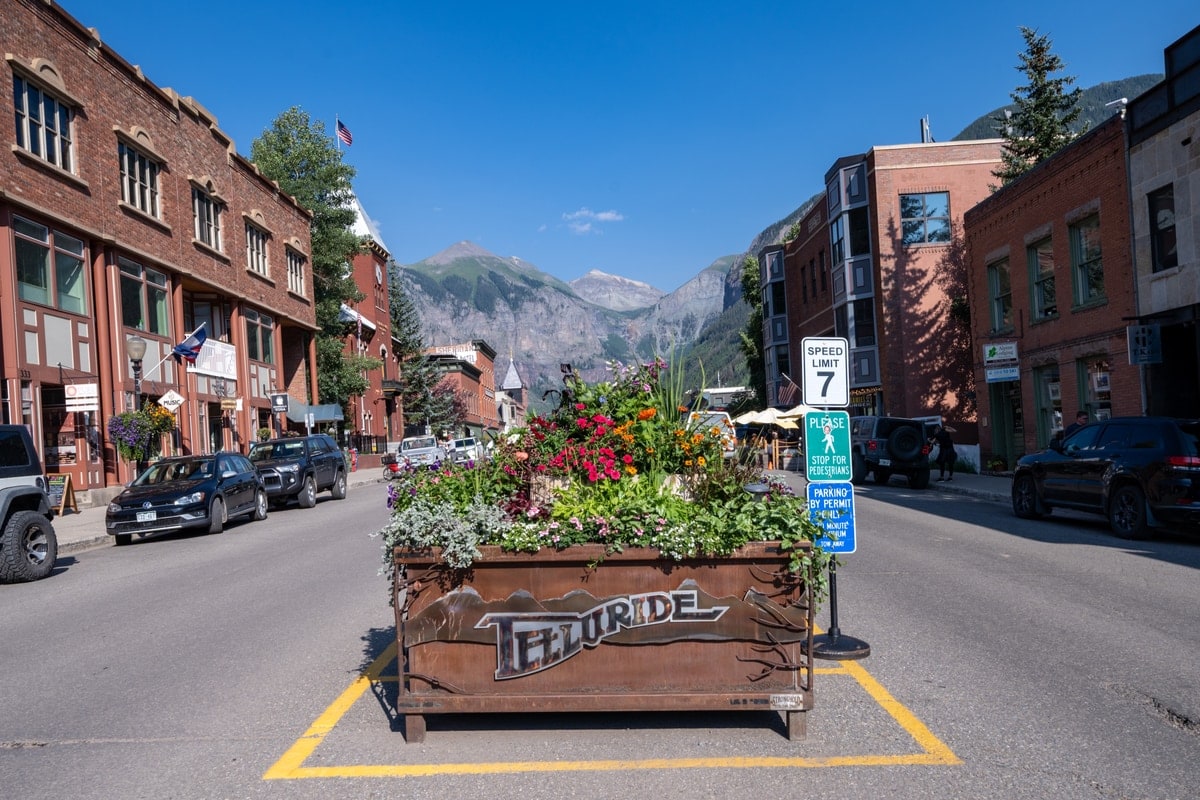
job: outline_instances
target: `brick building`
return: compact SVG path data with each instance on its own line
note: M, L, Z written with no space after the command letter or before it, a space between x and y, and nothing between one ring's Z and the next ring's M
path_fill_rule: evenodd
M120 485L130 477L130 467L119 461L105 429L111 415L137 406L134 369L125 342L145 341L140 402L150 403L173 391L182 397L176 433L163 439L165 453L245 449L258 429L272 423L270 394L281 389L304 401L316 393L309 215L240 155L211 112L194 99L158 86L55 3L30 0L0 0L0 43L10 120L0 134L0 420L28 424L40 444L47 472L69 474L77 491ZM208 340L195 367L181 369L170 356L171 349L203 324Z
M831 335L848 339L851 358L851 414L885 414L910 417L944 415L953 420L965 441L973 438L974 415L966 401L967 386L954 385L945 357L948 298L936 279L937 266L950 249L953 231L961 229L962 213L988 195L991 172L1000 162L1000 140L878 146L863 154L839 158L826 174L825 197L800 220L800 236L783 247L765 248L760 255L764 293L764 348L768 384L777 399L785 366L802 373L797 361L801 337Z
M974 341L981 452L984 458L1000 457L1010 466L1019 455L1041 449L1082 408L1094 419L1142 413L1138 370L1128 364L1125 326L1136 310L1132 292L1128 190L1123 121L1116 115L969 210L964 223L969 255L969 292Z
M425 350L426 356L436 364L443 381L447 381L466 403L465 431L446 431L452 438L464 435L471 435L485 439L501 430L497 396L494 364L496 353L486 341L477 339L467 342L431 347Z

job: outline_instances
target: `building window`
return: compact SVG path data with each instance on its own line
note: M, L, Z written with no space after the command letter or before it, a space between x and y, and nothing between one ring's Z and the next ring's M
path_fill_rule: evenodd
M1070 235L1076 305L1083 305L1101 300L1105 297L1103 272L1101 254L1101 242L1098 216L1093 215L1071 226Z
M1105 357L1093 357L1077 361L1077 374L1080 384L1078 395L1082 400L1078 408L1088 411L1090 419L1095 420L1109 419L1112 415L1111 394L1111 364Z
M834 264L840 263L844 260L845 254L845 224L843 218L840 216L831 221L830 225L831 247L831 257Z
M770 312L772 316L782 315L786 313L786 301L785 284L781 281L770 283L770 289L772 297L771 301Z
M155 218L160 218L158 175L160 168L157 162L123 142L118 142L118 150L120 166L122 201Z
M902 225L902 240L905 245L946 243L950 241L949 193L944 192L901 195L900 202Z
M68 312L81 315L87 313L86 276L83 241L20 217L13 216L14 245L19 296L22 300L55 307Z
M1153 273L1177 267L1178 261L1173 186L1169 185L1147 195L1151 229L1152 265Z
M1035 393L1035 403L1037 411L1036 432L1038 448L1045 448L1056 432L1063 429L1063 418L1059 369L1057 365L1047 365L1033 369L1033 384Z
M168 296L169 292L167 275L145 267L124 258L119 258L122 321L124 326L160 336L169 336Z
M1003 259L988 266L989 302L991 317L992 332L1012 330L1012 296L1010 266L1008 259Z
M268 234L257 226L246 221L245 228L247 253L246 255L248 267L256 273L265 276L269 275L267 255L267 244Z
M305 266L306 262L305 258L291 249L287 249L286 254L288 277L287 275L288 290L298 295L305 295Z
M867 207L864 206L848 211L850 256L855 257L870 254L869 216Z
M270 364L274 364L273 337L274 322L272 317L252 310L246 310L244 314L246 322L247 358Z
M1047 238L1027 248L1027 256L1032 288L1031 306L1034 319L1043 319L1057 316L1058 312L1056 296L1052 240Z
M194 219L194 235L196 239L214 250L221 251L220 205L210 194L197 187L193 187L192 192Z
M874 302L872 298L867 298L853 301L854 323L854 346L858 347L875 345L876 341L874 323Z
M16 142L18 147L68 172L73 171L74 163L71 131L72 109L54 96L14 73L14 94Z
M819 263L819 267L821 282L821 289L823 293L827 291L827 273L824 254L823 250L818 253Z
M800 272L800 281L802 292L802 299L803 303L808 304L808 298L807 267L802 264ZM814 300L815 298L815 292L814 294Z
M789 347L787 344L775 346L775 358L776 374L791 374Z

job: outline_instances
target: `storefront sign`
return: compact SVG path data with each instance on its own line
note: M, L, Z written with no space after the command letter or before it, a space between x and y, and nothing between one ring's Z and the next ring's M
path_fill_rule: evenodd
M90 383L88 384L69 384L64 387L66 409L71 412L99 412L99 395L98 384Z
M1019 381L1019 366L1014 365L1003 367L990 367L985 370L987 383L993 383Z
M169 411L175 413L181 405L185 402L185 398L177 392L173 390L168 390L157 402Z
M1002 342L1000 343L988 343L983 345L984 364L989 364L997 362L1014 361L1018 359L1017 342Z
M191 366L190 371L206 375L233 380L237 380L236 361L236 349L234 345L208 338L197 357L195 364Z
M1129 364L1133 365L1152 364L1162 363L1162 348L1160 326L1156 325L1138 325L1127 327L1127 338L1129 358Z

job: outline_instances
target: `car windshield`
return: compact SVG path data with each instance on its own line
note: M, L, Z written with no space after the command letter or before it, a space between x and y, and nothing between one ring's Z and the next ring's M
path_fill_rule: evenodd
M135 485L150 485L189 480L199 480L211 477L213 473L213 459L206 458L181 461L160 462L151 466L135 481Z
M267 443L255 445L248 456L252 462L257 462L269 460L303 457L306 447L301 439L296 441Z
M404 440L401 446L404 451L416 449L431 448L436 447L436 438L432 436L424 437Z

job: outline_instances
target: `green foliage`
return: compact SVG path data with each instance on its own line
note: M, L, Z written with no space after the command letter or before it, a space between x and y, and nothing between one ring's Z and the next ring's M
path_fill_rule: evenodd
M464 303L470 303L473 294L472 287L472 282L468 281L465 277L458 275L451 275L445 277L442 281L442 285L449 294L456 299Z
M1028 83L1017 88L1011 95L1016 107L1010 118L1003 115L995 119L997 129L1005 140L1002 156L1002 167L992 174L1008 184L1076 138L1071 127L1081 113L1078 103L1082 91L1078 88L1067 91L1074 81L1074 77L1050 77L1064 67L1060 58L1052 52L1050 38L1022 26L1021 31L1027 49L1020 56L1021 65L1017 69L1026 75Z
M624 360L629 358L632 354L626 341L619 335L613 333L608 335L602 346L602 353L606 358L616 360Z
M490 315L494 314L497 302L500 298L500 294L495 285L485 276L480 276L476 282L474 297L474 307L482 313Z
M338 319L341 303L355 303L363 297L346 268L347 261L362 248L361 241L351 230L356 217L352 204L352 180L356 171L342 160L342 155L320 121L314 122L297 106L279 115L251 146L251 159L261 172L312 214L310 225L313 290L319 331L317 335L317 365L319 402L344 404L347 398L364 390L363 382L344 357L345 323Z
M743 301L749 306L750 312L745 328L740 337L741 349L747 365L750 377L746 389L760 399L766 398L766 371L762 340L763 322L763 311L761 299L761 289L760 266L756 257L748 256L743 263L741 288Z
M682 415L682 371L657 358L653 363L628 366L610 363L611 379L590 385L571 374L558 407L498 441L492 460L406 472L388 489L392 518L383 530L385 572L391 569L393 547L421 549L440 547L449 566L465 569L479 557L478 545L491 544L512 551L534 552L543 547L563 548L579 543L601 543L609 553L632 547L656 547L664 558L679 560L704 555L725 555L752 541L779 541L794 552L793 569L813 569L814 590L820 597L831 556L818 548L799 548L798 542L814 542L823 534L817 522L808 517L806 502L778 483L772 483L761 502L744 487L765 480L755 467L722 459L722 431L690 428Z
M158 404L152 404L140 410L115 414L109 418L107 429L110 441L116 446L119 455L127 461L141 461L147 457L158 452L161 436L175 427L175 416Z

